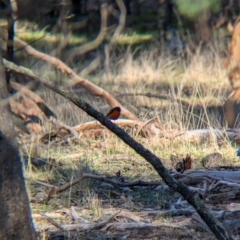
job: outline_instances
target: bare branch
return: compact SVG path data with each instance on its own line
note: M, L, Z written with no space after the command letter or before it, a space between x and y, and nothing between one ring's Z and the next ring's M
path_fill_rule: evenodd
M119 24L116 30L115 31L110 43L111 45L111 43L115 43L117 38L119 35L123 30L125 26L126 18L126 9L124 4L122 0L116 0L117 3L120 10L120 13Z
M76 57L92 50L97 48L103 41L107 31L107 5L105 4L104 3L101 7L101 27L100 32L96 39L91 42L89 42L82 46L74 48L69 51L69 57L70 59L74 59Z
M122 115L123 115L128 118L134 120L138 120L138 119L134 114L129 111L116 100L112 95L96 85L92 83L87 80L80 77L70 68L67 65L57 58L48 55L38 51L32 47L30 46L25 42L15 37L14 42L18 47L22 48L30 55L47 62L53 65L59 70L66 74L72 79L72 83L69 84L73 87L79 85L84 88L92 94L96 96L98 96L104 99L109 105L113 107L120 106L122 111L121 110ZM29 76L34 78L38 77L34 74L32 74L30 70L27 70L21 67L21 69L15 65L15 72L17 72L28 75ZM5 66L8 65L9 69L11 65L10 63L5 61ZM49 80L46 81L50 82Z
M89 178L108 183L117 188L124 187L144 186L157 186L161 184L161 182L160 181L152 182L148 182L139 180L131 183L127 183L125 182L123 183L114 181L104 177L91 174L83 173L81 176L66 184L60 187L53 187L51 191L50 191L46 200L47 203L50 200L54 194L57 194L62 192L68 189L81 181L86 178Z
M71 132L71 134L77 138L78 139L80 135L80 134L77 133L74 129L74 128L67 125L63 123L59 120L55 118L52 117L51 120L53 123L59 127L61 127L66 129Z
M43 215L49 222L59 229L63 231L92 231L101 228L105 227L108 223L112 221L121 211L121 210L119 211L113 215L109 217L103 221L102 221L98 223L85 223L71 224L61 225L59 224L50 217L46 215Z

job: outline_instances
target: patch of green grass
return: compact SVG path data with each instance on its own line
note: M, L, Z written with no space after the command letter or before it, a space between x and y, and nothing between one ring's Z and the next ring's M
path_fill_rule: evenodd
M7 20L5 19L1 19L0 17L0 27L6 27L7 23Z
M57 209L57 207L51 204L32 204L32 210L35 212L44 212L44 213L53 211Z
M62 34L61 33L57 34L48 33L44 31L39 31L37 30L33 31L27 30L25 31L19 31L17 32L17 36L23 40L29 43L32 43L38 41L38 44L48 44L50 45L55 44L59 44L67 36L65 36ZM70 38L69 39L69 45L72 46L80 45L84 43L88 40L86 36L82 35L77 35L71 34Z
M154 35L150 33L141 34L135 32L131 34L120 34L117 38L117 43L120 45L126 45L130 46L133 45L140 44L152 41L154 37Z

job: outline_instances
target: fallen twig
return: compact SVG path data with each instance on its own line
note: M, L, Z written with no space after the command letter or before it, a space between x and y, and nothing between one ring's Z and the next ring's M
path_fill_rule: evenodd
M68 189L84 179L85 178L89 178L105 182L112 185L117 188L125 187L142 186L157 186L161 184L161 182L160 181L152 182L148 182L139 180L131 183L124 183L118 182L108 179L104 177L91 174L83 173L81 176L66 184L60 187L56 187L54 186L50 191L47 197L46 202L46 203L51 199L54 194L57 194L62 192Z
M120 213L120 211L109 217L105 220L98 223L85 223L73 224L69 224L61 225L59 224L51 218L49 216L45 215L44 215L47 220L53 225L59 229L63 231L80 231L78 232L85 231L90 231L105 227L107 223L108 224L111 221L116 217L116 215Z
M75 136L78 140L80 135L80 134L77 133L74 129L74 128L67 125L63 123L59 120L53 117L51 117L51 119L52 123L59 127L65 128L66 130L70 131L73 136Z

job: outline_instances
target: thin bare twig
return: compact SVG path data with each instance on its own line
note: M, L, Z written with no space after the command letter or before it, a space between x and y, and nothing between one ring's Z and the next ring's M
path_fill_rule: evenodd
M45 214L42 214L40 213L43 217L47 219L50 223L62 231L64 231L64 228L50 217Z
M98 223L80 223L76 224L62 225L59 224L50 217L44 214L43 215L49 222L59 229L63 231L76 231L74 230L81 231L90 231L105 227L108 223L112 221L121 211L121 210L109 217L105 220Z
M51 199L54 194L57 194L67 190L68 189L81 181L86 178L89 178L104 182L108 183L117 188L129 187L140 186L157 186L161 184L161 182L159 181L151 182L143 181L139 180L134 182L128 183L124 182L124 183L114 181L109 179L102 176L98 176L93 174L83 173L81 176L66 184L60 187L58 187L54 186L50 191L46 199L46 203Z
M65 128L65 129L70 131L72 135L78 139L79 139L80 135L80 134L77 133L74 129L74 127L71 127L63 123L59 120L53 117L51 117L51 119L52 123L59 127Z

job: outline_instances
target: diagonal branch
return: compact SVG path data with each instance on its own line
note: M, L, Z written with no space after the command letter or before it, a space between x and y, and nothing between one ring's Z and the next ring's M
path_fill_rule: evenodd
M59 70L66 74L72 79L72 83L71 84L73 87L79 85L84 88L93 95L98 96L104 99L107 103L113 107L120 106L122 111L121 110L122 115L123 115L128 118L134 120L138 120L138 118L132 113L119 103L112 95L96 85L92 83L87 80L80 77L69 67L67 65L57 58L41 52L36 50L25 42L17 38L14 39L14 44L15 44L20 48L24 49L28 54L33 56L38 59L42 59L41 60L53 65L54 66ZM30 70L28 70L28 73L30 73Z
M97 111L80 97L76 97L74 93L70 93L63 91L56 87L50 84L48 79L40 76L27 69L16 65L7 61L8 60L3 60L4 66L11 72L15 72L24 74L24 72L29 73L28 77L31 75L34 80L41 82L45 86L50 89L64 97L73 103L80 108L89 115L97 120L116 135L124 142L133 149L140 155L148 162L150 163L166 183L169 186L174 190L178 192L195 208L197 212L204 221L219 240L231 240L233 239L229 234L220 221L212 214L210 212L198 195L193 193L186 185L178 181L170 175L169 171L164 167L160 158L147 149L141 144L136 141L123 130L113 123L101 113Z

